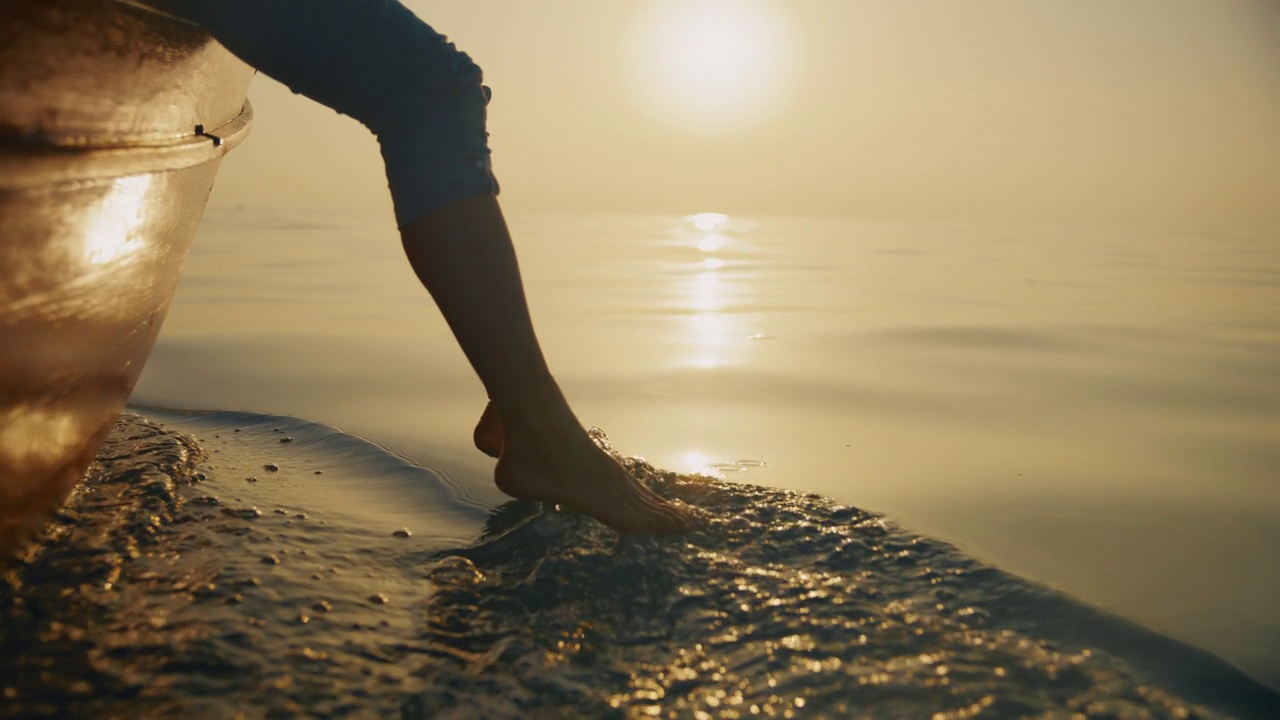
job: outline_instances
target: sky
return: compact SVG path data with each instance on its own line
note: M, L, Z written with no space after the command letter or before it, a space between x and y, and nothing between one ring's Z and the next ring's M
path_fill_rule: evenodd
M1129 224L1206 229L1280 229L1280 3L1275 0L882 0L540 0L413 0L406 4L480 63L494 92L489 121L494 162L507 209L574 213L691 212L887 219ZM226 161L211 205L390 212L377 143L362 126L259 76L250 93L257 117L249 140Z

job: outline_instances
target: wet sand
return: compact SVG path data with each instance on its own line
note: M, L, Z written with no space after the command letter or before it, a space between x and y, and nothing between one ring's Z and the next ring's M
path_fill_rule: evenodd
M641 460L623 459L633 472L663 494L697 504L708 512L706 527L684 538L621 538L588 518L521 501L487 509L467 498L449 476L331 427L274 415L157 411L122 419L85 482L39 546L0 577L0 717L62 716L333 717L636 717L697 715L795 717L1084 714L1124 718L1273 717L1280 698L1216 658L972 559L953 547L903 530L882 516L811 495L664 472Z

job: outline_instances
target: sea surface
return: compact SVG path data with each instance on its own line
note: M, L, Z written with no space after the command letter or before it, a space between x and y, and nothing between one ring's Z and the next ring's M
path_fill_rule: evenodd
M1280 715L1280 280L1280 237L1110 230L713 216L515 216L511 218L536 324L551 365L582 420L658 489L708 509L708 527L685 539L621 539L585 517L505 498L491 486L492 463L469 445L485 394L408 265L385 218L218 209L207 214L165 329L131 401L135 410L67 517L66 527L121 526L52 545L7 586L5 602L68 618L52 629L8 615L48 647L46 675L22 682L18 709L73 708L110 717L140 706L212 717L316 712L338 716L924 717ZM40 573L89 574L76 601L37 591ZM104 581L84 558L116 556L118 577ZM140 472L156 486L133 500L116 497Z

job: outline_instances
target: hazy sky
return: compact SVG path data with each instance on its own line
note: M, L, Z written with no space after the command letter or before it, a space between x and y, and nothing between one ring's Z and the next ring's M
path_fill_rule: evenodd
M491 141L505 205L519 210L721 212L863 217L1132 222L1203 227L1280 227L1280 3L1275 0L883 0L540 0L415 0L407 4L481 63L495 94L490 110ZM226 161L213 202L218 205L365 210L390 207L376 144L363 127L259 77L250 93L258 116L252 136Z

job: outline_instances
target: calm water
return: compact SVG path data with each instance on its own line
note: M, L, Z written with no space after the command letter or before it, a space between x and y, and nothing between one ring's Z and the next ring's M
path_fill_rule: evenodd
M1280 566L1273 560L1280 541L1280 244L1274 236L1212 236L1016 227L869 224L826 220L728 218L724 221L655 217L516 217L512 222L543 347L583 421L604 428L616 449L672 471L715 471L733 481L824 495L836 502L880 512L919 535L951 541L969 555L1216 654L1273 687L1280 687ZM469 447L470 428L485 398L428 298L404 263L393 229L379 218L210 212L163 334L133 399L134 404L295 416L334 425L435 469L467 503L492 508L504 500L487 482L492 464Z

